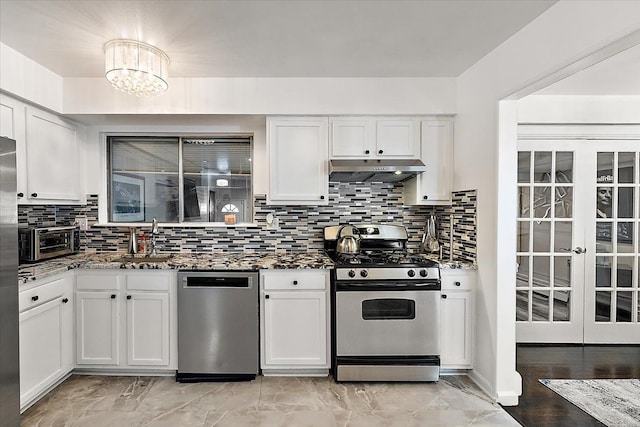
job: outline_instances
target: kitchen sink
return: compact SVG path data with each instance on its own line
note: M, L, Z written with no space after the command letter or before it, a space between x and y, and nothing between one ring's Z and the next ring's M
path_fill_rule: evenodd
M115 262L130 263L160 263L168 261L174 257L171 255L167 255L165 256L140 256L138 257L126 256L116 259Z

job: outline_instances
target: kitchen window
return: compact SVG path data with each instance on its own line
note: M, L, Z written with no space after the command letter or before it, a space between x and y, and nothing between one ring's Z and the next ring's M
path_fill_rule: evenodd
M222 223L227 215L235 215L235 223L252 222L252 137L244 135L199 137L141 137L111 136L107 138L109 185L109 223L150 222L154 217L162 223Z

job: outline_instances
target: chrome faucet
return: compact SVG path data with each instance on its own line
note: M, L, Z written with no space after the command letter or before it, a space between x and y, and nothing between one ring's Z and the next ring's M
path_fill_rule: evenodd
M151 251L150 255L152 256L156 256L157 255L156 248L156 239L158 234L159 234L157 218L153 217L152 222L152 227L151 234L152 238L151 247Z

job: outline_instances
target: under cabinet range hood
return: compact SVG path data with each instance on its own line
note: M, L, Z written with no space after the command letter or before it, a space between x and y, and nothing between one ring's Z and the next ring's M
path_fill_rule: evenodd
M401 182L410 178L414 177L418 174L426 171L426 165L421 161L417 159L332 159L330 162L330 175L329 180L335 182L385 182L390 183Z

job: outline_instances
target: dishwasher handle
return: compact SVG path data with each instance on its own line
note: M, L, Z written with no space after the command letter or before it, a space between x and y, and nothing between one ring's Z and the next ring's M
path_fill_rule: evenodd
M182 285L184 289L195 288L253 288L253 277L235 277L217 276L219 275L211 276L204 275L192 276L186 275L182 277Z

